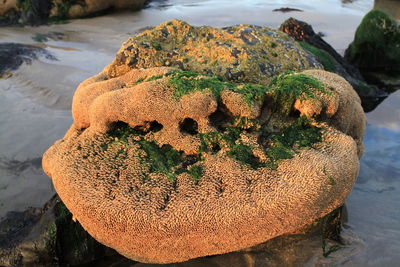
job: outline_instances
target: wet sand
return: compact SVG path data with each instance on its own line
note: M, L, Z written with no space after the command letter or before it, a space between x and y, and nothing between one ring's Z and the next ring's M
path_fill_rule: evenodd
M345 3L335 0L319 1L315 0L303 1L238 1L219 0L213 1L193 1L173 0L173 1L153 1L148 8L138 12L126 12L94 18L75 20L68 24L47 26L16 28L0 28L0 42L15 42L43 46L59 60L53 62L43 57L29 65L24 64L8 78L0 79L0 219L10 210L22 211L30 206L40 207L54 194L50 180L43 173L40 166L41 155L55 141L61 138L72 122L70 110L72 95L79 82L97 73L110 62L123 41L145 28L173 18L183 19L194 25L226 26L243 23L262 25L277 28L287 18L292 16L311 24L316 32L321 32L326 35L325 39L342 54L353 38L354 32L364 14L374 6L373 0L361 0ZM400 261L400 213L397 207L400 206L400 144L400 91L391 95L374 111L368 114L368 125L365 139L366 149L365 154L361 161L360 177L346 204L349 212L349 220L343 234L347 245L331 255L328 260L319 263L350 266L381 265L390 266ZM303 12L275 13L271 10L282 7L289 7L303 10ZM37 42L36 34L49 35L47 42Z

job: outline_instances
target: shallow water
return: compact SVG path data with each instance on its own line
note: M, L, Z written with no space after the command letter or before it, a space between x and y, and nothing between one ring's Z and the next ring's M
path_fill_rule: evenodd
M43 57L29 65L24 64L7 79L0 79L0 218L12 210L23 210L30 206L42 206L54 193L50 180L43 174L40 164L41 155L53 142L62 137L72 121L70 107L73 93L79 82L97 73L111 61L123 41L148 26L154 26L164 21L176 18L185 20L194 25L226 26L243 23L262 25L277 28L286 18L294 17L312 24L315 31L325 34L325 39L342 54L353 38L354 32L363 17L375 4L372 0L345 1L331 0L320 1L316 0L301 1L297 0L262 1L235 0L206 0L200 1L190 0L152 1L147 9L137 12L126 12L88 19L75 20L68 24L36 27L12 28L0 28L0 42L14 42L37 45L45 48L59 60L53 62ZM343 234L347 244L340 250L332 254L329 264L355 266L375 265L384 266L392 266L400 261L400 202L400 91L391 95L372 112L367 114L368 124L365 139L365 154L361 161L360 177L346 204L350 216ZM395 15L400 12L400 3L395 1L376 1L375 6L389 10ZM285 13L271 11L283 7L297 8L304 11ZM49 35L46 42L37 42L39 34Z

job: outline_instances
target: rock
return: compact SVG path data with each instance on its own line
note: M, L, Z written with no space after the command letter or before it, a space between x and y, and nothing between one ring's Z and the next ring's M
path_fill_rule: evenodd
M51 60L57 60L54 56L45 49L36 46L14 43L0 43L0 77L5 75L9 72L17 69L20 65L24 63L29 64L34 60L38 59L41 56Z
M265 27L250 25L239 25L220 29L207 26L199 27L192 26L183 21L173 20L162 24L151 30L145 31L126 41L119 50L115 59L107 70L107 77L117 77L133 69L165 66L222 76L227 81L256 83L266 85L276 76L288 70L299 70L322 67L313 56L306 52L290 38L281 32Z
M326 42L319 35L315 33L311 25L293 18L289 18L280 26L280 30L286 33L301 44L303 48L313 54L323 66L325 70L336 73L345 78L353 87L361 98L363 109L367 112L371 111L382 101L387 97L387 93L380 89L376 86L368 84L367 83L357 68L349 63Z
M387 76L400 80L398 73L400 70L400 26L390 17L382 11L375 9L366 14L356 31L354 41L351 43L346 51L345 56L348 61L360 68L360 69L367 80L378 85L390 93L395 89L387 85L384 80L379 79L381 73Z
M341 206L349 193L358 173L358 159L363 152L362 141L365 125L365 118L359 98L350 85L338 75L320 70L309 70L301 72L287 72L289 68L298 69L320 66L314 60L312 55L306 56L301 47L280 33L274 33L265 28L248 25L229 27L221 30L209 27L193 27L181 21L171 21L128 40L119 51L114 62L97 75L81 83L73 98L73 124L62 140L56 142L43 156L43 168L52 179L55 189L76 220L97 240L135 261L155 263L170 263L245 249L279 236L295 232ZM273 66L276 72L266 74L260 64ZM285 53L297 60L285 60ZM272 53L277 50L282 51L276 58Z
M118 258L118 254L94 240L78 223L72 220L72 215L65 207L58 197L54 196L43 208L31 208L23 212L10 212L0 223L0 266L73 266L89 263L111 257Z
M129 9L136 10L142 8L147 0L120 0L116 1L96 0L5 0L5 3L2 3L0 7L0 26L4 25L25 24L34 26L47 23L47 22L56 23L62 22L66 19L70 19L91 16L114 9Z
M395 21L382 11L375 9L366 14L356 31L354 41L351 43L346 51L346 58L352 63L359 67L363 71L369 70L370 71L400 71L400 28Z
M148 264L141 264L125 258L114 251L99 244L92 246L94 240L85 234L78 222L74 222L71 215L56 195L42 208L31 208L23 212L10 212L0 223L0 266L83 266L138 266L153 266ZM230 263L234 266L243 266L250 262L255 266L274 266L283 264L290 265L304 265L312 258L323 258L342 246L340 235L341 224L344 217L340 207L323 218L295 233L275 238L265 243L240 251L226 254L194 259L174 266L178 267L191 266L225 266ZM63 222L57 226L57 230L51 225L56 225L57 218ZM74 242L62 243L65 237ZM81 242L86 239L81 237L88 237L88 242ZM61 220L60 214L66 214ZM68 256L62 256L64 250ZM59 240L58 236L65 236ZM57 234L62 230L62 235ZM68 225L76 227L64 227ZM29 235L31 241L27 241Z
M5 25L19 24L38 25L46 23L49 15L52 4L50 0L6 0L1 9L0 10L0 26Z
M303 12L303 10L295 8L285 7L281 7L283 8L275 9L274 8L273 12L280 12L284 13L293 12Z

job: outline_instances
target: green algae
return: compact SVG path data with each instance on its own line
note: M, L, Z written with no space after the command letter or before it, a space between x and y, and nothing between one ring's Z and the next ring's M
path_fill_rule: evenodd
M201 165L195 165L191 167L187 170L188 175L189 174L190 174L196 183L200 180L203 175L203 171L204 167Z
M33 40L37 42L44 43L44 42L48 42L49 40L48 36L45 34L36 33L35 35L31 37L32 39Z
M278 162L285 159L289 159L293 157L295 153L294 148L298 149L299 148L312 147L313 145L322 141L322 132L320 127L314 126L310 123L312 122L304 116L302 116L293 123L285 128L281 132L270 135L270 141L271 145L264 151L269 160L268 165L269 166L275 167Z
M273 169L277 168L277 163L283 160L292 158L298 149L307 147L311 147L315 144L322 141L322 132L320 127L312 125L310 120L303 116L296 120L291 124L280 131L276 133L270 133L266 132L266 125L257 125L252 129L259 129L264 135L269 136L268 141L268 145L264 145L264 153L268 159L266 162L261 162L253 153L254 148L246 144L241 140L240 135L245 129L237 127L229 127L223 132L210 132L200 134L201 145L199 149L200 153L209 153L213 154L217 153L223 148L227 148L227 155L239 162L248 166L254 169L265 167Z
M240 94L245 102L250 105L257 101L262 101L268 88L267 87L254 84L239 84L223 81L220 77L213 75L203 75L195 72L189 71L176 71L169 74L170 78L169 79L170 84L175 88L174 95L177 99L194 91L203 91L207 89L211 91L215 97L219 100L222 90L229 90Z
M274 111L287 115L291 112L293 106L297 98L298 99L304 100L311 99L315 99L317 96L313 90L328 95L332 93L324 87L323 83L312 77L301 73L297 73L289 71L279 76L272 81L269 85L270 93L274 101L276 106Z
M48 229L49 233L54 237L53 242L60 265L75 265L80 262L86 262L90 261L91 257L98 257L104 253L104 247L89 235L78 222L75 222L72 218L72 214L61 201L57 201L54 207L55 225Z
M302 48L308 51L314 55L317 59L324 67L325 71L335 72L337 71L337 67L336 67L338 64L334 58L327 52L305 42L298 42Z
M235 160L252 168L256 169L264 165L253 155L253 149L250 145L245 144L241 141L240 136L242 129L235 127L229 127L223 133L217 132L211 132L200 134L201 145L199 151L200 155L203 153L209 153L214 154L220 151L224 147L228 148L227 155Z
M151 81L157 80L162 78L165 76L161 75L156 75L152 76L148 78L145 80L146 82Z
M183 162L182 153L174 149L170 146L166 145L160 146L154 142L145 140L143 138L136 142L140 145L142 150L146 152L147 155L144 161L148 162L150 166L150 173L160 173L166 176L170 180L175 180L178 173L176 172L175 167L179 165L179 164Z
M170 84L175 88L174 95L177 99L194 91L199 91L210 90L219 101L222 90L229 90L240 94L245 103L249 105L256 103L261 103L264 99L267 93L271 95L277 105L276 109L287 115L291 110L295 100L299 98L303 100L308 99L316 98L315 90L325 94L330 94L331 92L323 87L323 83L310 76L303 74L290 71L283 74L277 77L267 86L263 86L255 84L245 83L245 84L226 82L219 77L212 75L204 75L190 71L174 71L168 75Z
M34 10L34 9L31 2L33 1L30 0L17 0L16 6L20 9L25 11Z
M354 40L350 45L346 51L346 58L352 63L363 69L377 69L381 68L387 70L400 70L400 28L394 20L387 14L382 11L374 9L365 15L361 23L358 27L355 34Z
M186 168L182 167L183 163L186 161L182 151L179 151L168 145L159 146L156 142L147 140L143 137L147 132L144 130L130 127L124 123L116 123L118 124L107 133L112 139L111 141L102 145L101 148L103 151L107 150L109 146L118 143L127 146L131 142L138 144L141 150L145 152L146 156L141 156L141 163L149 166L150 173L159 173L165 175L169 180L174 181L178 175L185 172L192 176L195 181L199 180L202 174L203 168L202 166L190 166ZM127 153L125 149L119 149L114 157L115 158L119 157L122 155L127 156ZM160 129L156 127L147 131L156 132L160 130ZM140 137L136 139L131 139L132 136Z

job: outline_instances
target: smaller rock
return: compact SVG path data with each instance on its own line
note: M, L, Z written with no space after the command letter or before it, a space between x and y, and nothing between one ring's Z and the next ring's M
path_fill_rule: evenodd
M374 9L365 16L356 31L354 40L350 45L346 51L345 56L347 60L359 68L367 81L377 85L388 93L393 92L399 88L400 78L399 72L400 70L400 26L388 15L382 11Z
M369 71L373 70L378 71L400 71L400 27L391 17L382 11L373 9L365 16L356 31L354 40L347 49L345 55L346 59L358 67L363 71Z
M30 208L23 212L10 212L0 223L0 266L73 266L95 262L103 259L107 257L111 257L115 260L121 258L116 252L102 245L93 239L81 226L78 222L74 222L71 214L56 195L41 208Z
M361 98L364 111L368 112L374 109L388 94L379 88L373 85L367 84L359 70L335 51L335 49L322 39L320 35L315 33L311 25L293 18L289 18L280 26L280 30L286 33L296 40L306 50L313 54L324 67L325 71L335 72L347 80L353 87Z
M41 55L47 59L52 60L57 60L53 55L43 48L31 45L22 44L14 43L0 43L0 77L6 74L10 71L16 70L22 63L31 64L32 60L37 60Z

